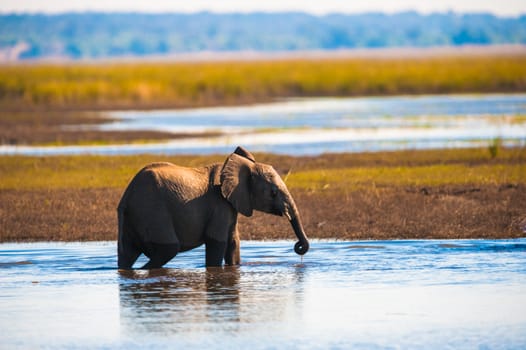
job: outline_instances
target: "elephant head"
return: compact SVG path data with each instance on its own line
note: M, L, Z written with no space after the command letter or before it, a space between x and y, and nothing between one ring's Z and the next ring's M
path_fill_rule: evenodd
M309 250L309 243L301 222L299 212L293 199L282 179L272 166L256 162L253 155L240 146L226 160L221 171L220 181L222 194L232 205L237 211L246 216L251 216L254 210L287 217L290 222L299 241L294 245L295 252L301 256Z

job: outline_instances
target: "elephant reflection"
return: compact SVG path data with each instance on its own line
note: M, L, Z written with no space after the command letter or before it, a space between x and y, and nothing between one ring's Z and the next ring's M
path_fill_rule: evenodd
M286 327L301 318L305 308L304 289L306 268L301 265L295 267L293 271L289 268L268 269L268 263L252 262L241 267L233 266L207 268L205 272L176 269L136 270L119 270L120 276L119 288L121 324L126 331L136 335L180 335L186 338L188 334L202 334L203 331L211 333L215 332L232 334L251 327L257 329L265 324L282 324Z
M215 324L219 322L231 321L235 323L239 322L239 270L237 266L207 268L206 273L171 269L159 269L146 271L128 270L119 271L121 278L119 286L119 293L121 309L121 324L135 331L145 331L149 333L157 333L170 334L191 331L192 325Z

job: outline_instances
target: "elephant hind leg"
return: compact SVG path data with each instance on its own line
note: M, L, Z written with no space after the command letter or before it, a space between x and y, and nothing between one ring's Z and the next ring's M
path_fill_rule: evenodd
M145 249L145 255L150 258L149 262L144 265L141 269L151 269L160 268L169 261L176 256L180 249L180 245L177 243L167 244L151 243L147 243Z
M138 258L140 256L141 252L134 247L130 247L126 249L126 252L121 252L121 249L119 249L118 258L118 268L120 269L124 269L128 270L133 268L132 267L135 262Z
M134 239L135 235L133 230L124 219L124 215L120 213L119 222L121 232L119 232L118 245L118 269L131 269L133 265L138 258L142 252L137 243Z

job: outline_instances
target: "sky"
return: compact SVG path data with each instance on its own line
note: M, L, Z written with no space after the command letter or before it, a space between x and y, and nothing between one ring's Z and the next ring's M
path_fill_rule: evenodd
M109 12L116 11L151 12L155 13L172 12L190 12L208 11L221 13L228 12L247 12L262 11L267 12L290 11L300 11L320 15L328 13L360 13L373 11L391 13L413 10L422 13L454 11L459 13L474 12L488 12L500 16L517 16L521 14L526 14L526 0L357 0L262 0L258 1L244 0L150 0L146 1L128 0L0 0L0 13L21 12L37 13L58 13L70 11L100 11Z

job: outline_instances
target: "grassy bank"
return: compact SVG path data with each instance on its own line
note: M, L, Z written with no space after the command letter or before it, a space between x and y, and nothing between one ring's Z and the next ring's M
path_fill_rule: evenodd
M374 184L378 186L430 186L476 184L498 184L526 182L526 151L522 149L510 149L500 148L495 159L487 149L468 149L425 151L410 151L331 155L325 155L318 157L294 157L264 154L257 154L258 161L273 164L286 180L288 188L314 191L327 189L336 190L351 190ZM89 156L42 157L8 156L0 157L1 189L48 189L71 188L83 189L96 188L112 188L123 189L139 169L152 161L166 161L185 166L194 167L224 161L225 155L199 156L159 156L149 155L127 156Z
M526 56L485 56L476 55L471 56L448 56L431 58L337 59L323 59L223 62L173 63L126 63L53 65L47 64L0 66L0 107L4 109L60 108L73 109L142 108L175 107L234 104L264 101L282 97L417 94L496 92L526 92Z
M463 149L459 150L417 151L332 155L324 155L317 157L294 157L257 154L256 158L260 161L273 164L285 179L300 208L308 234L312 237L350 239L518 237L524 235L523 228L526 222L526 151L522 149L499 149L495 157L486 149ZM183 156L172 157L140 156L100 157L95 156L69 157L0 157L0 241L55 240L85 240L116 239L116 219L115 208L127 183L140 168L149 162L164 160L188 166L197 166L223 161L226 155L197 157ZM252 218L241 218L242 239L254 239L294 238L286 220L270 220L267 214L257 214Z

